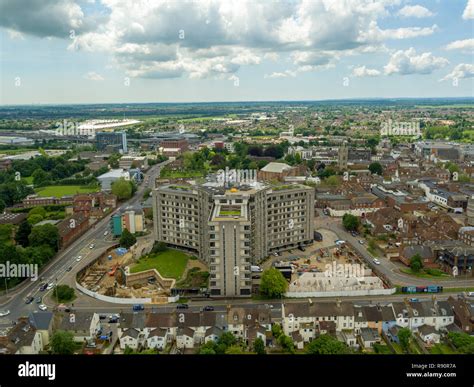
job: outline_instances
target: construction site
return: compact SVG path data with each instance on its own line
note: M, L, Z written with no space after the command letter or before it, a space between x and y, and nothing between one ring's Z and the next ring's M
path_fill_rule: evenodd
M173 287L175 283L174 279L163 278L155 269L134 273L130 273L129 266L135 263L132 252L120 247L116 247L108 250L95 261L78 273L78 283L85 288L96 294L110 297L138 299L150 299L154 303L167 303Z
M373 273L348 244L344 243L339 243L335 246L327 247L319 249L310 255L304 257L291 260L292 273L287 295L291 297L305 297L309 295L316 296L320 295L322 296L335 294L342 295L358 294L362 292L369 292L373 294L378 291L385 291L386 287L381 279ZM278 263L274 266L278 267Z

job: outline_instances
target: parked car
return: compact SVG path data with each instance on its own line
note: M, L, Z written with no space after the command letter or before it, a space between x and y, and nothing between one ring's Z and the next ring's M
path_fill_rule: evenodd
M0 317L4 317L10 314L10 311L8 310L0 310Z
M214 311L214 307L212 306L205 306L203 310L206 311Z
M117 323L119 322L119 318L115 316L111 318L109 318L108 323Z
M306 250L305 247L301 246L299 246L298 249L303 252Z
M358 241L359 243L359 244L363 245L364 243L364 241L362 239Z
M46 311L47 310L47 306L43 304L41 304L37 307L42 311Z
M107 232L106 230L103 235L106 236L109 234L108 230Z
M102 320L107 319L107 315L103 314L99 314L99 319Z
M66 271L69 272L72 270L72 266L71 266L67 268Z
M27 298L26 296L25 303L26 304L30 304L34 301L34 297L30 296L28 296Z
M95 247L95 244L93 243L89 245L89 248L92 249Z
M36 299L36 303L39 304L43 303L42 302L42 297L37 297Z
M45 291L47 288L48 284L47 283L44 283L40 284L39 290L41 291Z
M78 256L76 259L77 262L81 261L82 257L83 256Z
M373 261L374 264L379 265L382 263L376 258L374 258Z
M53 283L49 283L47 287L47 290L50 290L54 288L55 284Z
M178 304L176 308L179 309L188 309L189 307L189 305L184 303L182 304Z

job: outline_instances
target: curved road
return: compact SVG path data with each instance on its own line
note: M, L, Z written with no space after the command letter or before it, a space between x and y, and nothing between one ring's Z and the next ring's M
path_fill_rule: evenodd
M39 286L41 282L53 283L71 283L79 269L96 258L107 248L116 243L112 239L111 235L104 236L104 232L110 229L110 220L112 215L121 209L118 208L97 223L85 233L64 250L59 251L52 261L42 268L39 274L40 279L35 282L31 281L26 281L0 298L0 306L2 310L9 310L11 314L5 317L0 317L0 328L9 326L20 317L27 316L30 312L38 310L38 304L34 301L30 304L25 304L25 298L28 296L38 297L42 296L45 301L51 291L39 292ZM155 178L159 175L161 168L170 161L166 161L150 168L145 175L145 182L139 186L134 196L126 202L122 203L120 207L124 207L136 204L141 201L144 192L146 188L154 188L154 184ZM95 245L93 249L88 248L91 243ZM80 262L76 261L78 256L82 256ZM92 298L84 296L91 300ZM95 306L93 302L91 306Z

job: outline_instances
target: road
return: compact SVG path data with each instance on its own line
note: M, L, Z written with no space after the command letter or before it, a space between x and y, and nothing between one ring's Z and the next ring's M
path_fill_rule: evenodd
M375 267L389 279L393 284L402 286L409 285L419 286L436 284L448 287L470 287L474 286L474 278L468 278L460 277L456 279L431 279L419 278L400 272L400 268L406 267L401 264L391 261L385 257L377 257L381 264L376 266L373 262L373 256L367 250L366 243L360 245L359 241L363 237L354 237L343 228L341 218L336 218L327 216L322 214L316 218L315 225L315 229L326 229L335 233L339 239L344 240L350 244L365 260L370 267Z
M115 244L110 233L106 236L103 234L110 229L110 220L112 215L120 209L119 208L101 220L64 250L58 252L51 262L42 269L39 274L40 278L37 282L29 281L22 284L12 291L0 298L0 309L10 311L10 315L0 318L0 328L11 326L11 322L22 316L28 316L30 312L38 310L38 305L35 300L30 304L25 304L25 299L27 296L47 298L49 293L55 290L42 292L38 289L41 282L53 283L58 284L65 283L71 285L75 283L74 278L79 269L95 259L107 248ZM154 188L155 177L159 176L161 168L170 161L167 161L153 166L145 173L144 182L138 188L134 196L126 202L122 203L120 207L124 207L136 204L143 200L143 194L146 188ZM90 244L94 244L94 249L89 248ZM83 297L92 300L90 297L80 295ZM92 302L92 309L97 306ZM77 262L79 256L83 257Z

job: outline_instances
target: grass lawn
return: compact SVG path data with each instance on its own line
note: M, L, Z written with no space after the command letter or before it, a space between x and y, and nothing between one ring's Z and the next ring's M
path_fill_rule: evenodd
M441 344L436 344L430 349L430 353L433 354L456 354L457 352L455 351L449 346L445 344L439 343Z
M374 347L374 349L375 353L380 354L392 354L392 352L388 346L388 345L375 344Z
M399 344L395 343L391 343L397 355L398 354L404 354L404 352L402 348Z
M138 262L131 267L131 272L134 273L151 269L155 269L164 277L169 278L180 279L184 271L189 258L189 256L181 251L171 250L167 250L167 251L153 255L151 255L140 258Z
M417 273L413 272L411 268L404 268L400 269L400 271L405 274L412 275L419 278L434 279L441 280L446 279L450 279L453 277L448 274L445 273L438 270L431 270L431 274L429 274L422 270L421 271Z
M33 177L31 176L26 177L22 178L26 181L26 183L30 185L33 184Z
M39 196L46 197L52 197L50 196L61 197L67 195L72 195L82 193L86 193L97 192L99 188L92 188L83 186L73 185L60 185L56 186L48 186L39 188L35 191Z

